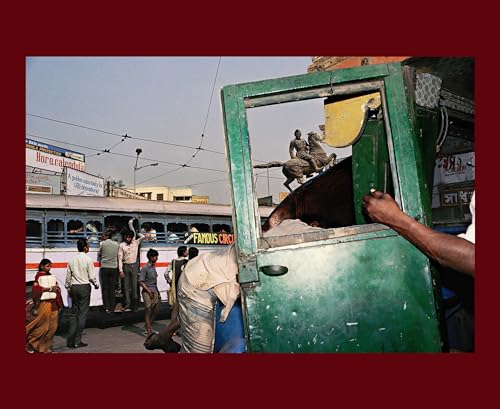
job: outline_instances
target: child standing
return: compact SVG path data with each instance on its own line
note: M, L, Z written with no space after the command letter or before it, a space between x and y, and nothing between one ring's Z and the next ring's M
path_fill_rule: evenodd
M139 284L142 288L142 296L144 301L145 313L145 324L146 330L143 335L150 336L153 332L152 327L152 323L154 320L155 314L159 312L160 300L160 295L157 286L157 276L158 276L155 265L158 259L159 252L151 248L147 253L148 263L141 269L139 277Z

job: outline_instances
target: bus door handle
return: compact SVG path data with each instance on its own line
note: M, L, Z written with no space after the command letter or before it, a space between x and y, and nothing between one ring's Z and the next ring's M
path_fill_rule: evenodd
M259 270L262 271L265 275L272 276L280 276L285 274L288 272L288 268L284 266L278 265L268 265L264 266L261 266Z

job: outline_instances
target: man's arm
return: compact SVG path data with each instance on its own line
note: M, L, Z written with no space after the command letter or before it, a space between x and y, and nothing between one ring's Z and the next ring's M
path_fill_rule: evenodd
M475 262L475 245L467 240L448 234L435 231L424 225L418 222L400 210L397 204L389 194L375 191L372 194L363 196L363 205L371 219L376 222L384 224L392 228L422 251L429 257L433 259L443 266L452 268L458 271L474 276Z
M124 254L122 245L120 243L118 251L118 270L121 277L124 277L123 268L123 262Z
M67 272L65 282L65 288L68 289L71 287L71 278L72 274L71 271L70 263L68 263L67 268Z
M87 265L89 281L93 284L94 288L98 290L99 286L96 280L96 273L95 271L93 262L91 258L89 256L88 260Z
M149 294L151 295L152 293L145 283L146 275L146 267L144 267L140 270L138 282L141 287Z
M131 218L128 222L129 229L133 234L133 239L137 238L136 237L136 233L133 225L133 220L134 222L135 218Z
M102 254L102 244L103 242L101 241L97 255L97 259L100 263L101 260Z

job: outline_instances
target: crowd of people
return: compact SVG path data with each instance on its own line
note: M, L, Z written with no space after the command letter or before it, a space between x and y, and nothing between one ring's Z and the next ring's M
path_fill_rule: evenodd
M231 311L241 314L241 308L232 308L239 305L240 287L237 280L238 266L234 244L218 250L198 255L198 249L181 246L177 248L177 257L170 262L164 276L170 287L167 300L171 306L171 320L160 332L153 331L152 326L161 301L158 289L158 274L156 269L159 253L151 248L147 253L148 263L139 271L139 246L145 235L135 233L132 218L129 222L130 229L123 232L123 241L118 243L117 229L113 227L102 235L98 256L101 263L100 277L105 313L115 311L115 290L122 278L125 301L121 311L137 311L139 298L137 289L141 289L144 303L145 335L144 347L149 350L162 349L166 352L191 352L208 353L215 352L216 328L230 317ZM434 231L405 214L390 195L372 189L363 199L364 210L371 220L389 226L439 264L473 277L475 269L475 194L471 203L472 222L466 233L459 237ZM58 310L63 306L58 284L50 273L51 261L44 258L40 263L33 287L32 293L37 312L36 318L26 325L26 351L31 352L50 352L53 337L57 329ZM87 240L82 238L77 241L78 254L68 264L65 286L71 298L72 317L67 343L68 348L81 348L88 345L82 341L82 333L85 326L90 300L91 285L98 289L93 263L88 255L89 247ZM317 226L299 221L301 225L289 223L281 229L321 229ZM244 352L243 331L241 327L238 334L232 334L232 342L238 339L238 352ZM180 345L172 339L175 333L183 339ZM223 345L227 352L237 352Z
M88 256L89 242L84 238L79 238L76 243L78 252L68 263L64 285L68 292L70 305L69 328L66 343L67 348L82 348L89 345L81 339L90 307L91 285L97 290L101 284L103 307L106 314L117 312L138 312L140 290L144 304L145 337L154 334L152 324L159 310L161 299L157 283L158 277L156 266L159 254L156 250L150 249L147 253L148 262L141 270L139 261L141 241L152 239L150 225L146 233L136 233L133 225L135 218L130 218L127 229L112 225L102 233L97 258L100 264L98 280L92 259ZM51 352L53 339L58 327L58 317L63 305L60 288L54 275L50 273L52 262L44 258L40 263L32 288L29 312L26 325L26 351L30 353L39 352ZM176 331L179 327L177 316L176 285L188 256L193 259L198 253L198 248L181 246L176 253L180 256L171 262L165 277L171 288L169 294L172 311L172 321ZM117 303L117 293L122 293L122 303Z

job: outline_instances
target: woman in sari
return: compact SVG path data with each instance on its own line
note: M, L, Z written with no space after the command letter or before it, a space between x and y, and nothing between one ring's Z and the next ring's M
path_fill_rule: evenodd
M63 305L59 287L57 282L53 285L45 287L40 284L41 277L47 276L51 276L50 271L52 264L50 260L43 258L39 265L38 272L35 277L35 281L32 288L32 297L36 304L39 302L37 317L26 326L26 351L30 353L37 352L43 353L51 351L52 341L58 326L58 311Z

